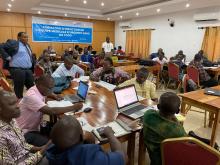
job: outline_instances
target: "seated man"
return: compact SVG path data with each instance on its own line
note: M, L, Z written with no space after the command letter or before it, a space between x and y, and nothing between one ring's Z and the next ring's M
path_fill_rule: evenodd
M217 86L218 84L217 80L211 78L205 70L202 64L202 59L201 55L197 54L196 56L195 54L194 60L190 62L189 67L190 65L196 67L198 69L199 73L200 85L202 85L204 87L208 87Z
M103 65L104 66L96 70L90 75L90 79L93 81L97 81L101 80L109 83L112 84L118 85L118 84L122 83L130 78L130 76L125 72L117 68L114 68L113 66L113 62L111 58L110 57L106 57L104 60Z
M159 111L153 110L149 110L145 112L144 119L144 125L143 129L144 133L144 141L148 151L150 159L151 159L151 165L160 165L162 164L161 159L161 153L160 146L162 141L169 138L175 138L179 137L188 136L187 135L182 125L180 124L175 116L175 114L179 112L180 101L179 97L175 94L171 92L168 92L161 95L158 106Z
M134 84L137 92L137 95L141 96L148 99L152 99L153 101L157 101L156 92L156 88L155 84L146 79L148 78L148 76L148 70L146 68L142 68L136 72L136 78L133 78L124 82L118 86L121 87L129 85Z
M44 70L44 73L47 74L51 75L52 73L52 64L50 60L50 56L48 52L46 51L48 50L44 50L44 53L43 53L41 58L37 64L37 65L41 66Z
M182 50L181 50L177 53L179 54L176 54L175 58L177 61L177 59L185 63L186 61L186 55L184 55Z
M91 55L88 51L87 47L84 48L84 53L81 57L81 61L84 62L90 62L88 63L93 64L93 59Z
M163 53L163 49L161 48L159 48L158 51L159 52L153 53L150 55L150 59L153 59L159 57L159 54L162 53Z
M75 78L76 73L80 74L78 75L80 76L84 76L84 70L82 69L78 66L73 63L75 62L72 57L68 56L66 58L65 56L64 63L65 64L61 64L55 71L52 75L52 77L63 77L72 76L70 77Z
M21 111L21 115L17 120L19 126L23 131L25 134L25 138L28 143L34 145L39 146L43 145L47 143L48 139L41 135L39 131L40 124L42 121L42 115L44 114L53 115L57 115L72 111L76 111L82 108L82 104L80 103L75 104L71 106L65 107L48 107L46 103L45 104L46 97L51 95L52 94L52 90L54 86L54 82L53 78L49 75L44 75L37 79L36 84L36 85L29 89L24 97L19 104L20 109Z
M213 63L212 61L208 60L207 55L205 55L203 50L201 50L197 53L200 57L201 55L202 61L202 65L206 67L210 67L218 63Z
M83 144L83 132L82 128L80 124L74 117L70 116L65 116L55 124L51 132L51 136L53 144L55 145L47 150L46 156L49 161L49 164L58 165L62 164L83 165L125 165L125 153L123 152L121 144L115 136L111 128L107 126L104 130L104 134L108 139L110 144L111 152L106 153L102 149L100 145L94 144Z
M16 104L16 97L10 93L2 90L0 90L0 164L3 165L21 164L24 165L34 165L38 163L42 158L44 153L48 147L49 143L47 145L39 147L32 146L25 142L25 139L23 134L14 119L19 117L20 115L20 111L17 105Z
M104 60L105 56L105 53L103 52L99 54L94 60L94 67L97 68L103 67Z
M168 61L164 55L163 51L162 53L160 53L159 52L158 57L152 59L152 60L157 62L161 65L163 65L168 62Z
M117 50L116 54L123 55L126 53L122 50L122 46L118 46L118 50Z

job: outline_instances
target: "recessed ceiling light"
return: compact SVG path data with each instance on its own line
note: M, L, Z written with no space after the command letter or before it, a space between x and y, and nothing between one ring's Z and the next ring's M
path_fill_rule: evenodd
M185 7L187 8L191 6L190 5L188 2Z
M122 19L123 17L121 14L120 18Z
M85 0L82 2L85 4L87 4L87 1Z
M89 19L90 19L90 16L86 17Z
M10 0L13 2L14 2L14 0Z
M11 8L13 6L11 4L7 4L9 5L7 6Z
M9 8L7 8L7 11L10 12L12 10Z
M69 0L64 0L67 2L69 2Z
M38 14L41 14L41 11L38 11Z
M158 14L161 10L162 9L157 9Z
M110 18L107 18L108 21L110 21Z
M64 16L67 17L67 13L65 13Z
M102 1L101 6L104 6L104 2L103 3Z
M136 16L139 16L139 13L137 11Z

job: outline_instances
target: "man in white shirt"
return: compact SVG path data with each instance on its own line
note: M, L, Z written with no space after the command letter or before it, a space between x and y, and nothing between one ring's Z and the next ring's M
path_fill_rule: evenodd
M78 66L74 64L74 60L69 56L67 56L66 58L65 56L64 63L65 64L61 64L55 71L52 75L52 77L63 77L72 76L70 77L75 78L76 74L79 74L79 76L84 76L84 70L82 69Z
M159 53L158 57L152 59L152 60L157 62L162 65L165 65L163 64L168 63L168 61L166 57L165 57L163 53Z
M106 53L112 52L113 48L114 49L113 45L110 41L110 37L106 37L106 42L103 42L102 46L102 50Z

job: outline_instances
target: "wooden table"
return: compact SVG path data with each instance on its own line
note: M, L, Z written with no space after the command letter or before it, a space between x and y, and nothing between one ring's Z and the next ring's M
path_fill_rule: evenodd
M119 66L125 66L132 65L136 63L136 61L126 60L120 60L118 61L113 63L113 66L116 66L114 67Z
M90 113L81 113L80 116L85 118L88 122L91 125L95 127L98 126L104 125L110 122L111 122L117 118L128 124L133 121L133 120L121 114L118 115L117 111L116 110L116 102L112 91L110 91L91 82L89 82L89 85L92 85L91 90L93 90L97 92L98 93L94 95L89 93L86 99L86 104L94 108L92 110ZM136 133L140 132L142 128L143 127L138 127L136 126L132 128L134 130L129 134L121 137L118 139L122 142L128 141L127 148L127 152L129 160L129 165L134 165L135 142ZM68 89L63 92L63 94L72 94L77 92L72 88L78 85L78 83L74 82L73 81L71 88ZM139 152L139 157L144 158L145 156L145 148L141 147L143 148L138 149L142 152L140 154ZM145 100L141 102L145 105L151 105L155 103L150 100ZM141 159L139 164L145 164L145 159ZM139 145L144 146L144 143L142 138Z
M214 114L212 131L211 136L211 140L210 145L213 147L215 143L216 139L216 133L218 128L218 124L220 113L220 97L216 96L208 95L204 94L204 90L203 89L199 90L183 94L178 95L182 97L181 113L186 114L187 110L186 109L186 105L194 106L195 107L206 110L207 111ZM220 86L217 86L212 88L216 89L220 90Z
M210 74L213 74L216 81L217 80L218 82L218 78L220 74L220 67L204 67L206 71Z

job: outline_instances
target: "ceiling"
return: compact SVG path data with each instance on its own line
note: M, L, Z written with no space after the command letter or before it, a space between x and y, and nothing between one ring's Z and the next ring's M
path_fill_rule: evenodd
M86 0L87 2L85 5L83 2L84 0L0 0L0 11L7 11L7 8L10 8L11 12L31 13L36 14L40 11L44 15L51 15L62 16L66 15L67 17L88 18L88 15L92 19L99 19L104 20L108 19L115 20L124 20L133 18L146 16L155 15L187 10L198 9L198 11L203 8L212 7L214 8L219 7L220 9L220 0ZM185 7L188 2L191 5L187 8ZM9 2L13 7L8 7ZM158 14L157 9L161 9ZM104 4L104 6L101 6L102 1ZM137 16L136 14L140 14ZM122 18L119 17L122 16Z

